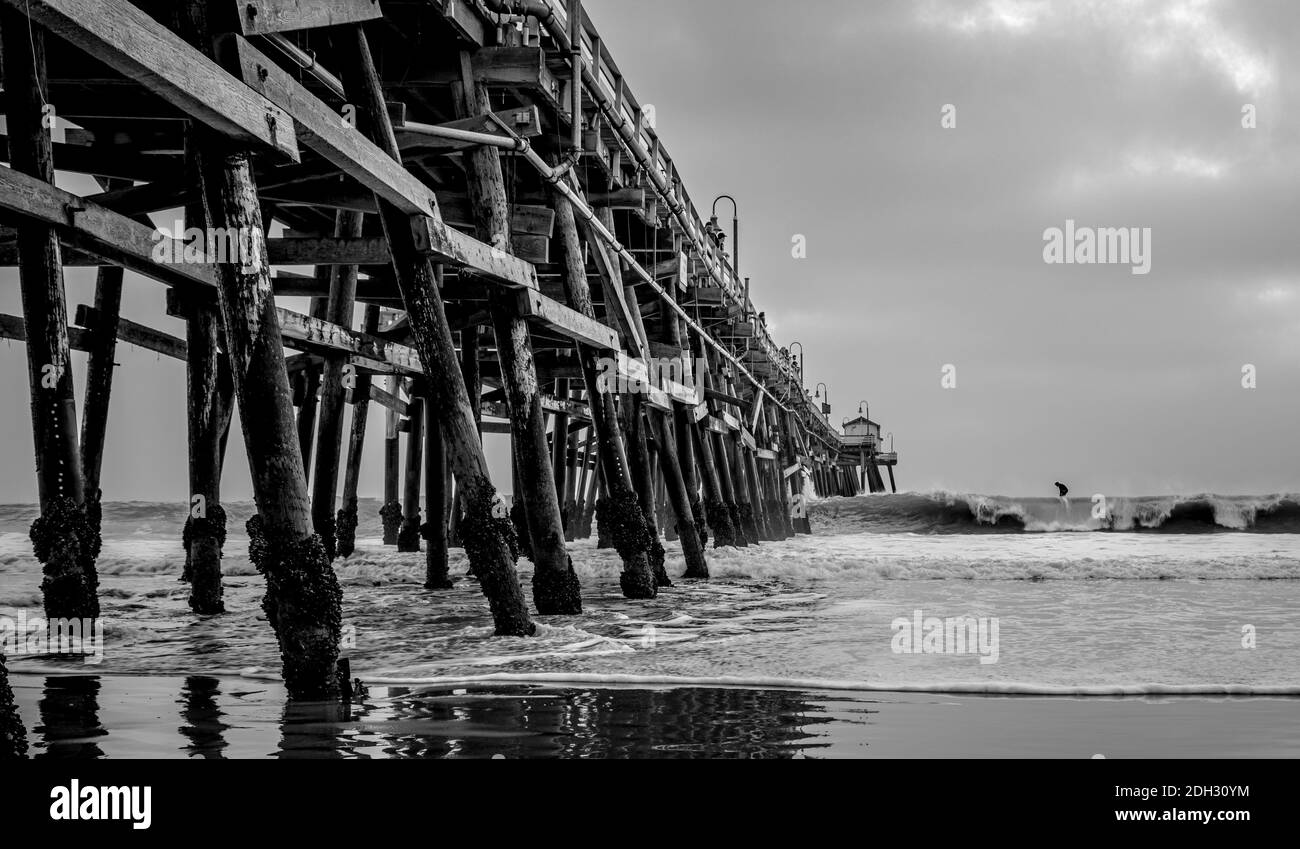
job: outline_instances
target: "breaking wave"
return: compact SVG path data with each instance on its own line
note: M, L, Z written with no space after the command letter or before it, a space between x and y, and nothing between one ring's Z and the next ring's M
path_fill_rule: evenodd
M1023 498L937 491L818 501L813 508L814 523L829 530L851 532L947 534L976 533L1106 532L1183 534L1237 532L1262 533L1300 533L1300 496L1289 494L1254 496L1225 496L1210 494L1106 498L1104 519L1093 516L1100 506L1087 497L1070 498L1067 504L1056 498Z

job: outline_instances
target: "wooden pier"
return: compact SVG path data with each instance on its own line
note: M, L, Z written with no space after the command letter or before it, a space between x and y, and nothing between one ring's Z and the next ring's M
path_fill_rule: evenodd
M0 264L19 267L24 315L0 317L0 336L26 341L41 517L31 529L49 616L97 616L98 501L113 490L98 474L112 406L114 345L128 342L184 363L188 379L190 510L186 527L191 604L198 615L223 612L219 562L226 529L219 488L232 409L238 404L259 513L250 524L250 555L268 583L264 606L281 646L286 684L294 697L334 697L342 595L330 562L355 548L357 482L371 403L385 416L385 541L426 555L428 588L448 587L447 547L463 546L500 634L531 635L533 614L578 614L582 603L566 542L593 532L618 551L625 595L648 599L680 576L666 574L663 537L680 540L688 579L708 578L707 545L757 545L810 531L802 502L808 480L822 497L883 490L878 469L897 460L834 429L804 387L796 360L769 335L715 232L699 215L673 160L579 0L0 0L7 135L0 144ZM154 281L185 332L170 335L119 315L124 269ZM515 509L509 509L489 475L482 434L510 434ZM95 304L66 303L63 268L98 267ZM87 350L91 362L79 427L70 351ZM93 176L100 191L81 197L55 187L55 171ZM531 607L515 571L519 552L534 561ZM184 232L159 232L151 214L182 220ZM307 314L280 307L279 297L311 297Z

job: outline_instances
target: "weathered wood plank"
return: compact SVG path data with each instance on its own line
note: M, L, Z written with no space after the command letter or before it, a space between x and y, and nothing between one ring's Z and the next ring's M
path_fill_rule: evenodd
M354 265L385 266L392 260L385 241L382 237L353 238L349 237L284 237L267 240L268 261L273 265L347 266Z
M268 258L271 265L380 266L386 265L392 260L386 241L381 237L350 238L330 237L284 237L267 240ZM520 257L532 262L543 263L547 261L546 254L547 239L540 236L519 235L512 237L512 246Z
M299 141L408 214L432 215L437 213L437 202L432 191L395 160L388 157L331 108L243 38L234 34L228 34L218 39L218 55L253 90L292 116Z
M204 55L136 6L119 0L0 0L14 9L143 86L220 133L294 161L299 159L292 118L282 109L242 85Z
M536 271L533 265L492 245L486 244L447 226L443 221L426 216L414 216L411 220L411 227L416 249L434 260L467 267L508 286L535 289L539 288Z
M387 155L363 134L347 124L342 117L239 35L229 34L219 39L219 49L248 85L293 116L300 141L412 218L417 248L439 262L469 267L509 285L537 288L536 272L532 265L452 229L442 221L434 193L410 173L398 160Z
M521 315L565 336L603 351L618 350L618 334L610 328L597 320L586 316L536 291L521 291L518 295L519 310Z
M314 348L328 351L343 352L396 367L399 371L411 374L423 374L418 354L414 349L356 331L277 306L277 313L286 345L291 340L298 342L305 351Z
M175 359L184 360L186 356L186 341L182 339L121 317L117 317L117 339ZM93 332L103 318L103 313L97 308L84 304L80 304L76 306L74 324Z
M372 382L370 385L369 395L370 399L378 403L382 406L397 413L399 416L408 416L408 405L395 395L382 389Z
M9 168L0 168L0 210L54 225L64 241L107 260L166 283L184 288L215 288L217 279L215 267L199 263L162 263L154 261L155 249L163 240L157 230ZM178 240L171 240L175 250L160 250L160 255L177 256L182 254Z
M474 47L481 47L485 42L486 25L474 9L474 4L465 0L428 0L432 5L441 9L444 21L464 40Z
M496 87L513 87L539 96L551 110L564 114L567 110L561 103L562 83L549 69L545 51L538 47L486 47L473 52L472 73L474 80ZM409 75L406 84L445 85L459 82L461 75L460 67L449 63L438 63L419 72Z
M256 35L361 22L383 18L383 12L377 0L237 0L228 0L229 4L238 7L239 24L243 35Z
M0 314L0 339L5 339L26 343L27 337L24 318L9 314ZM83 328L68 327L69 347L74 350L83 351L89 351L93 343L90 333Z
M86 145L66 143L53 143L55 169L62 171L67 171L108 178L120 178L147 182L177 176L179 172L172 157L140 153L137 148L113 145ZM8 136L0 133L0 161L9 162Z

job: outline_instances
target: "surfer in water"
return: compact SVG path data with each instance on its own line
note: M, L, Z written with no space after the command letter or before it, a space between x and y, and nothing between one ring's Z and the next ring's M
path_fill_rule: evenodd
M1068 506L1068 501L1067 496L1069 487L1058 481L1053 484L1058 488L1059 496L1058 496L1062 504Z

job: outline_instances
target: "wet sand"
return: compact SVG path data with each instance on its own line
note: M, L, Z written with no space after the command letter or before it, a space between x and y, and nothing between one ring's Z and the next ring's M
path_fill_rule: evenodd
M1300 757L1300 701L1283 697L1069 697L993 696L720 687L640 687L487 684L453 688L369 687L367 696L350 706L302 704L288 706L280 683L235 677L105 676L14 674L11 681L35 758L114 758L709 757L1057 757L1061 758Z

